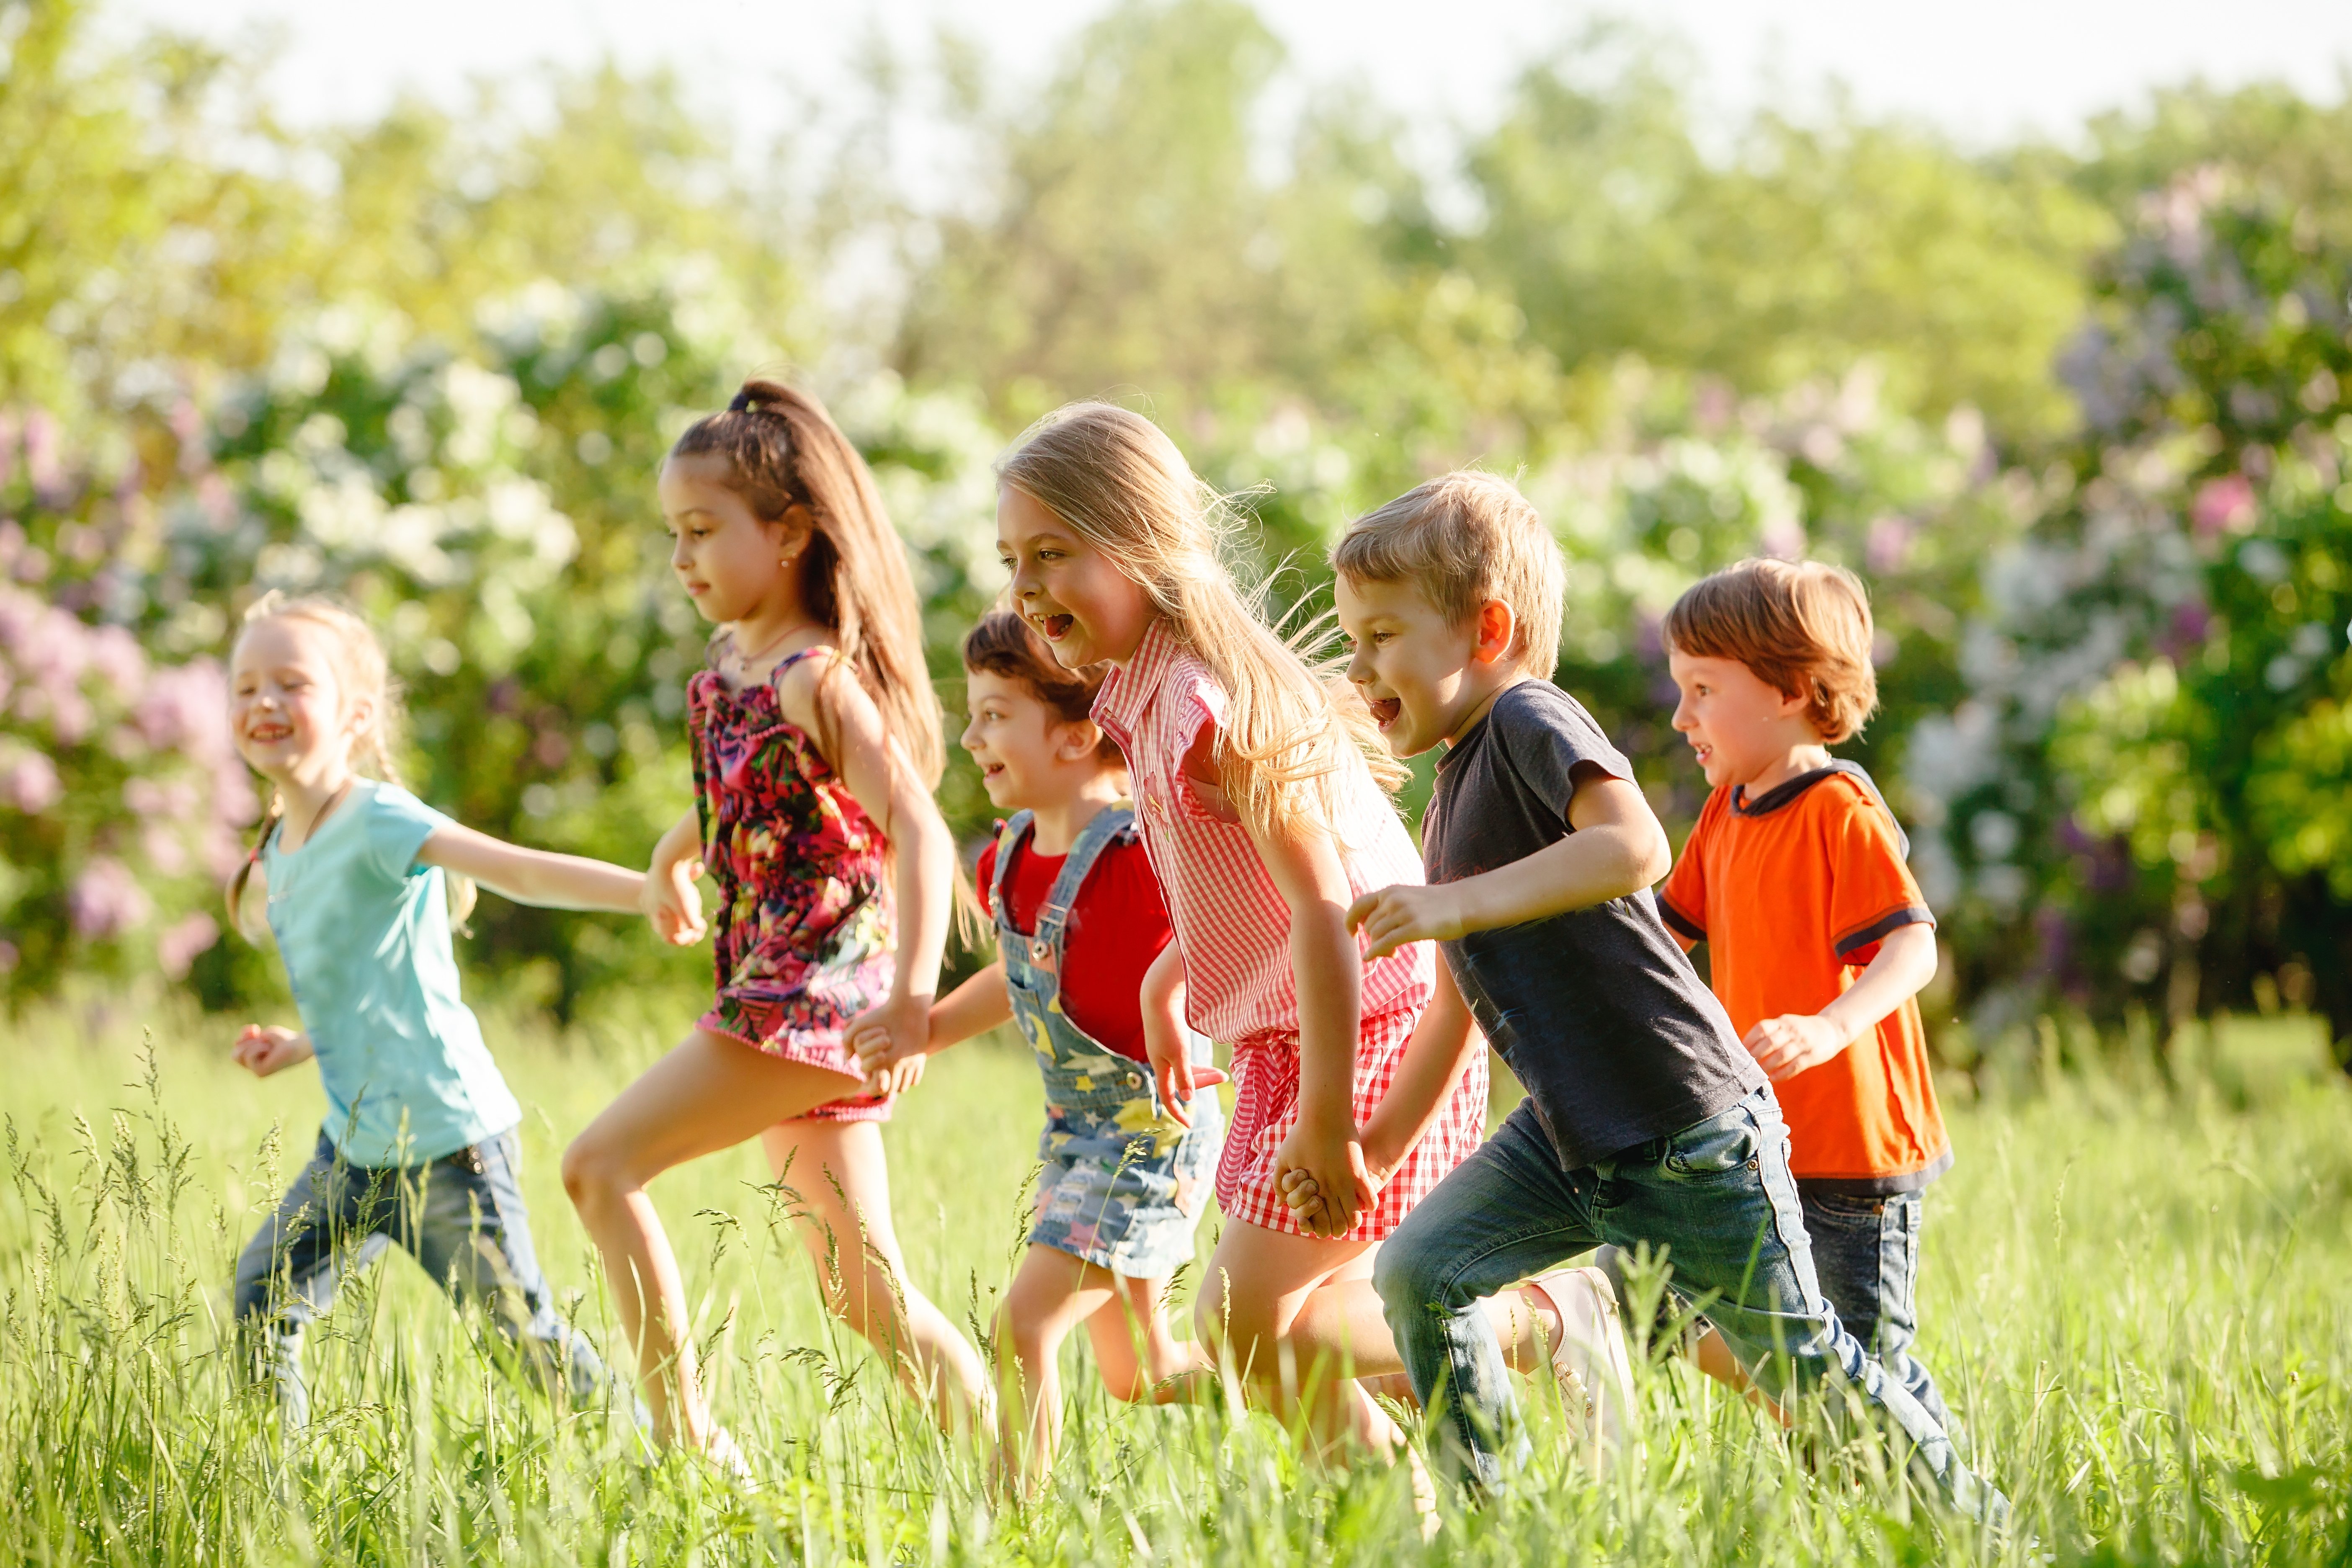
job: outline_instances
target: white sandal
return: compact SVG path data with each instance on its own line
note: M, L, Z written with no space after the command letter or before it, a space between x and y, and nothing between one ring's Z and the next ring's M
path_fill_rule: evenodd
M1577 1442L1587 1450L1597 1472L1604 1470L1612 1460L1631 1453L1636 1415L1630 1362L1614 1290L1606 1274L1596 1267L1585 1267L1546 1273L1528 1283L1552 1302L1562 1331L1550 1351L1552 1368Z

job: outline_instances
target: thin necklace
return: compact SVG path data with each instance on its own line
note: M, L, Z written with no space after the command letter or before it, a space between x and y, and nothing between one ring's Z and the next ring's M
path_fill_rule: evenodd
M738 652L739 665L747 669L751 666L772 652L785 641L803 631L821 625L811 618L793 626L780 633L756 653L747 655Z

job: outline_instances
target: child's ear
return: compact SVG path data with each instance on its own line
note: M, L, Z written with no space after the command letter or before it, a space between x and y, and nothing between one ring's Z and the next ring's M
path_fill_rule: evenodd
M1513 607L1504 601L1489 599L1478 605L1475 622L1476 640L1473 655L1480 664L1495 664L1508 656L1516 637L1517 620Z
M1057 760L1073 763L1082 761L1095 753L1101 739L1101 730L1090 720L1064 721L1056 728L1055 752Z

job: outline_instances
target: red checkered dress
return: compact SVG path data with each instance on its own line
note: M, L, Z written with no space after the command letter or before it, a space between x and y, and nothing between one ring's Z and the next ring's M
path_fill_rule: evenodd
M1105 680L1093 716L1124 750L1133 775L1137 819L1184 957L1188 1014L1193 1027L1232 1047L1236 1103L1216 1175L1217 1196L1228 1217L1287 1234L1304 1234L1274 1184L1274 1155L1297 1121L1298 1004L1289 950L1290 911L1244 830L1222 799L1206 798L1184 774L1182 763L1202 724L1220 722L1227 696L1199 656L1155 619L1129 662ZM1386 1092L1433 987L1433 951L1422 942L1365 965L1352 1102L1360 1126ZM1381 1238L1481 1141L1488 1089L1483 1052L1430 1131L1397 1171L1348 1239ZM1341 787L1339 839L1351 893L1424 880L1421 863L1402 824L1360 760L1350 755Z

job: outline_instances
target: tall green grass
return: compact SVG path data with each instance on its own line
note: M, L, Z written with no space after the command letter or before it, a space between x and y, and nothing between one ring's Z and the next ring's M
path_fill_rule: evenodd
M310 1146L321 1102L308 1068L260 1084L229 1066L220 1025L160 1009L141 1026L58 1011L0 1026L8 1169L0 1182L0 1557L28 1563L1334 1563L1428 1557L1461 1562L1900 1563L1956 1558L2100 1562L2348 1563L2346 1485L2352 1475L2352 1095L2293 1025L2247 1025L2222 1037L2192 1074L2059 1077L2013 1103L1951 1106L1960 1164L1931 1197L1920 1349L1960 1412L1978 1464L2018 1501L2021 1538L1986 1544L1853 1466L1806 1458L1678 1363L1646 1368L1647 1464L1605 1483L1577 1469L1538 1392L1536 1468L1482 1510L1448 1507L1442 1533L1424 1548L1401 1471L1318 1468L1272 1423L1212 1407L1129 1410L1104 1399L1074 1339L1068 1446L1047 1498L1025 1509L991 1503L977 1464L940 1439L862 1346L830 1324L752 1149L677 1172L655 1189L698 1295L698 1336L722 1415L750 1448L762 1485L741 1492L691 1459L636 1460L629 1436L507 1384L482 1336L399 1254L348 1289L310 1346L317 1422L307 1438L281 1447L269 1403L241 1387L223 1350L232 1258ZM1026 1058L985 1043L945 1057L888 1128L898 1223L919 1282L951 1310L983 1321L1015 1255L1039 1110ZM565 1037L506 1019L492 1038L525 1105L526 1187L549 1279L604 1345L615 1339L555 1172L562 1142L660 1047L652 1030L618 1023Z

